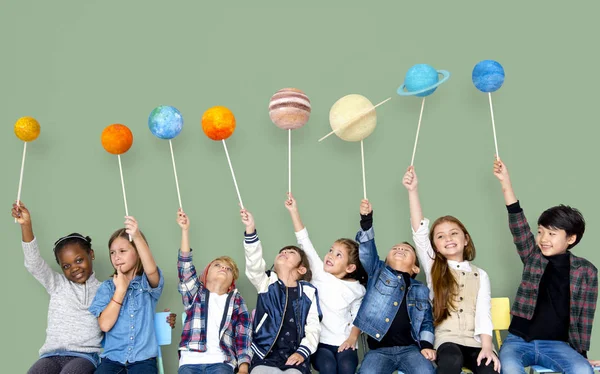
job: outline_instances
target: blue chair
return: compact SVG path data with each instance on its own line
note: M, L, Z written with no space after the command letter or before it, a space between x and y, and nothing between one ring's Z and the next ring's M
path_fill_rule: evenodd
M556 373L556 372L539 365L533 365L529 368L531 369L533 373ZM594 366L593 369L596 372L600 372L600 367L598 366Z
M171 328L167 321L167 318L170 314L170 312L157 312L155 315L154 321L156 336L159 347L158 352L157 362L158 374L164 374L164 369L162 357L161 350L160 346L166 345L170 345L172 341L171 336Z

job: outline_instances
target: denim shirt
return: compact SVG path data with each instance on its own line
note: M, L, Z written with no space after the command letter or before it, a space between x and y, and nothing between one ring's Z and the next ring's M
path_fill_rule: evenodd
M429 290L427 286L416 280L412 279L408 287L400 275L379 258L374 238L374 231L372 227L367 231L359 231L355 239L359 244L359 256L362 264L369 275L366 294L353 324L376 340L381 341L395 317L404 297L404 292L407 291L406 303L411 324L412 337L419 346L422 340L434 344L434 331L432 310L429 300Z
M154 324L155 308L163 290L164 282L162 271L158 269L160 279L157 288L151 287L145 273L132 279L129 284L127 292L120 310L118 318L111 330L105 333L104 350L100 357L105 358L125 364L146 360L158 356L158 347ZM98 317L110 303L116 289L113 280L109 279L101 284L89 309L91 313Z

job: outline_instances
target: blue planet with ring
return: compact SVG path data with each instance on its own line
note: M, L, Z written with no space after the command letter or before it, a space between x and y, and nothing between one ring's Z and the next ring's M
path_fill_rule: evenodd
M179 110L171 106L157 106L150 114L148 120L148 126L153 135L161 139L173 139L181 132L183 125L183 119Z
M418 64L411 67L406 73L404 83L398 88L397 93L403 96L412 96L425 97L431 95L436 89L440 85L450 78L450 72L443 70L437 70L427 64ZM442 75L442 80L439 79L439 75Z
M502 65L496 61L492 60L483 60L476 64L472 73L472 79L473 83L478 90L485 93L493 92L499 89L504 83L505 75Z

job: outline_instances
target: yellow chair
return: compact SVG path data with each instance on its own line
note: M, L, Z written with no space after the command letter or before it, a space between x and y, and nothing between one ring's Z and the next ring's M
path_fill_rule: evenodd
M502 340L500 331L504 330L508 330L511 321L510 312L510 303L508 297L501 297L497 298L491 298L491 311L493 327L495 335L498 350L500 349L502 344Z

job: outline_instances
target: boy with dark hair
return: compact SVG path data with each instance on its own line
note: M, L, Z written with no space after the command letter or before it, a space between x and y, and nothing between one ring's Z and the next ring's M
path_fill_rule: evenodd
M522 279L511 312L513 316L509 329L509 333L500 350L500 357L503 373L525 373L524 366L541 365L554 371L577 374L594 373L586 354L590 347L591 333L598 292L597 268L586 259L573 255L570 251L581 239L585 230L585 222L579 210L563 205L555 206L542 213L538 220L537 237L533 234L513 190L507 168L500 159L495 159L494 174L500 181L509 215L509 226L519 255L524 265Z

